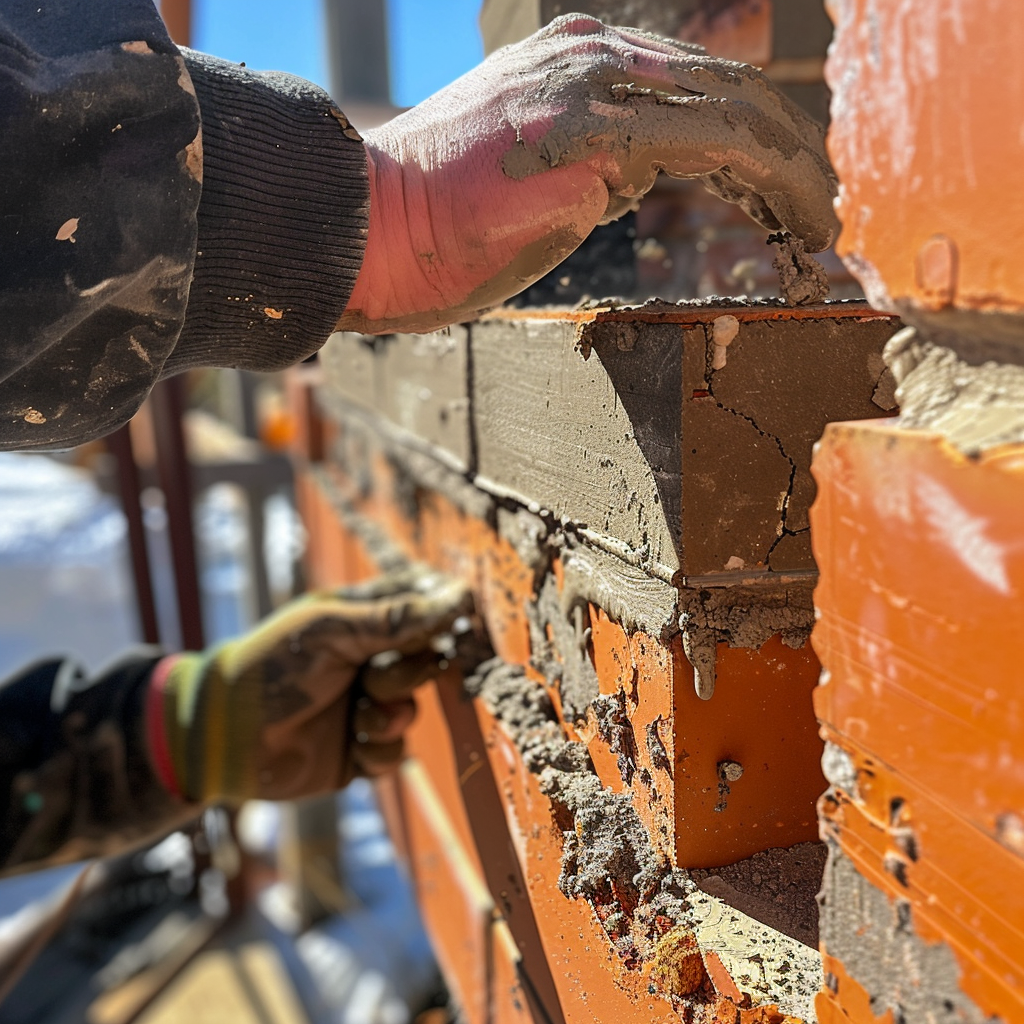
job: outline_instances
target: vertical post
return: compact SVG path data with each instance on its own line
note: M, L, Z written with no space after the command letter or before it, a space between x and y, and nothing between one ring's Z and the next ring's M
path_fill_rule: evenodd
M159 0L160 12L173 42L182 46L191 46L191 0Z
M175 586L182 642L185 649L198 650L204 645L192 518L192 484L181 421L184 409L183 383L181 378L173 378L156 385L151 396L159 482L165 498L175 578ZM191 0L159 0L160 13L174 43L184 46L191 45Z
M117 464L118 485L122 506L127 520L130 552L141 632L145 643L158 644L160 639L145 532L140 503L140 483L128 424L107 437L107 445Z
M201 606L192 517L192 483L182 424L184 408L184 381L182 377L174 377L160 383L150 396L156 442L159 483L165 497L174 572L177 603L183 647L188 650L200 650L204 645Z
M385 0L323 0L327 26L331 84L331 92L338 103L358 102L385 105L390 104L390 91Z

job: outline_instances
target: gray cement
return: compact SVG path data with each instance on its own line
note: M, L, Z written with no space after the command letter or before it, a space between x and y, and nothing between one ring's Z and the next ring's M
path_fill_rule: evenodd
M924 943L915 933L909 902L893 902L863 877L836 844L830 842L820 902L820 936L826 952L842 961L847 972L870 994L872 1012L881 1018L890 1010L894 1020L904 1024L990 1024L998 1018L988 1017L960 991L958 963L948 945Z
M628 711L626 693L622 690L617 690L615 694L602 695L595 698L590 703L598 728L599 736L617 758L617 766L622 780L627 786L631 785L637 769L637 740Z
M885 356L898 383L896 394L900 407L899 423L902 428L937 431L965 454L975 455L1002 445L1024 442L1024 367L990 360L977 365L971 364L953 350L925 340L912 326L892 338L885 350Z
M510 543L523 564L533 571L538 582L550 566L552 551L556 544L553 534L555 527L550 516L544 518L521 507L510 508L498 506L496 524L499 535Z
M921 337L935 345L951 349L968 365L977 366L987 362L996 362L1024 367L1024 314L1017 312L948 307L937 310L923 310L907 301L895 300L891 306L908 324L916 327Z
M794 306L810 304L823 301L829 295L830 287L824 268L809 255L803 242L785 233L770 236L770 241L777 245L778 251L773 260L773 266L779 274L781 292L788 303Z
M529 622L533 663L553 687L557 685L566 717L574 721L585 719L589 706L599 695L599 683L589 650L590 633L589 614L585 604L578 600L568 601L566 593L560 594L553 573L544 578L533 602L526 608Z
M787 646L798 649L807 643L814 620L813 597L814 576L788 582L746 585L688 588L680 592L680 628L685 631L708 629L730 646L757 649L772 636L778 634Z
M601 550L597 550L570 537L561 550L564 600L570 605L585 601L599 607L628 633L640 631L665 641L676 632L678 594L676 588Z
M517 745L529 770L539 775L540 788L549 797L563 833L563 856L558 886L567 898L587 900L620 957L633 966L659 962L662 938L677 927L695 935L701 950L714 950L742 989L757 1003L777 1004L784 1012L813 1022L813 999L821 984L820 958L813 947L815 900L822 858L818 844L802 844L789 850L769 850L732 866L697 872L675 869L656 851L634 807L630 789L618 794L602 786L583 745L565 740L543 687L526 678L520 669L495 661L485 664L466 684L469 691L483 699ZM612 697L602 700L596 713L613 730L619 723L621 703ZM709 996L707 990L678 995L679 1009Z
M771 849L759 852L735 864L712 869L689 869L688 875L702 891L721 899L733 907L812 948L818 946L818 911L816 899L821 886L826 856L825 844L808 842L786 849Z
M472 696L480 697L509 733L529 770L538 774L547 768L569 772L588 771L590 762L585 746L566 741L544 687L528 679L521 668L495 658L480 665L464 679L464 688Z

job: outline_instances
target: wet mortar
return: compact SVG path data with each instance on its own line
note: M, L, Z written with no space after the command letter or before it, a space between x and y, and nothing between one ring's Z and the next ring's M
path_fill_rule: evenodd
M740 966L752 955L768 964L757 977L742 974L737 981L795 1015L811 1019L813 998L821 982L815 900L825 859L822 844L804 843L789 849L769 849L730 866L697 871L674 868L655 849L627 790L619 794L601 785L584 744L566 740L545 688L527 677L521 668L493 658L464 680L467 692L482 699L509 734L551 804L564 840L558 887L567 898L587 900L620 958L630 969L652 964L652 976L670 997L692 1010L714 998L708 981L692 957L695 935L712 945L724 942L723 951L750 948L757 951L741 955ZM620 706L613 696L595 710L598 720L615 725Z

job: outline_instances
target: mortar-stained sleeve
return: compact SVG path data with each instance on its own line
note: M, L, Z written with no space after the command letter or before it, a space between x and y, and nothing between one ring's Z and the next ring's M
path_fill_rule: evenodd
M190 367L225 365L270 370L308 356L326 339L345 306L360 267L368 220L368 186L362 142L324 92L291 76L261 74L173 46L151 0L48 1L8 0L0 10L0 136L5 140L0 182L0 449L65 448L109 432L131 417L157 380Z

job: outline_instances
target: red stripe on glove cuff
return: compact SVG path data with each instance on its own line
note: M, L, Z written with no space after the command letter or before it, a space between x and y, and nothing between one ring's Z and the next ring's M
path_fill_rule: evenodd
M158 662L151 675L146 705L146 733L153 766L160 782L169 793L179 799L183 798L175 773L165 726L165 688L171 670L179 656L169 656Z

